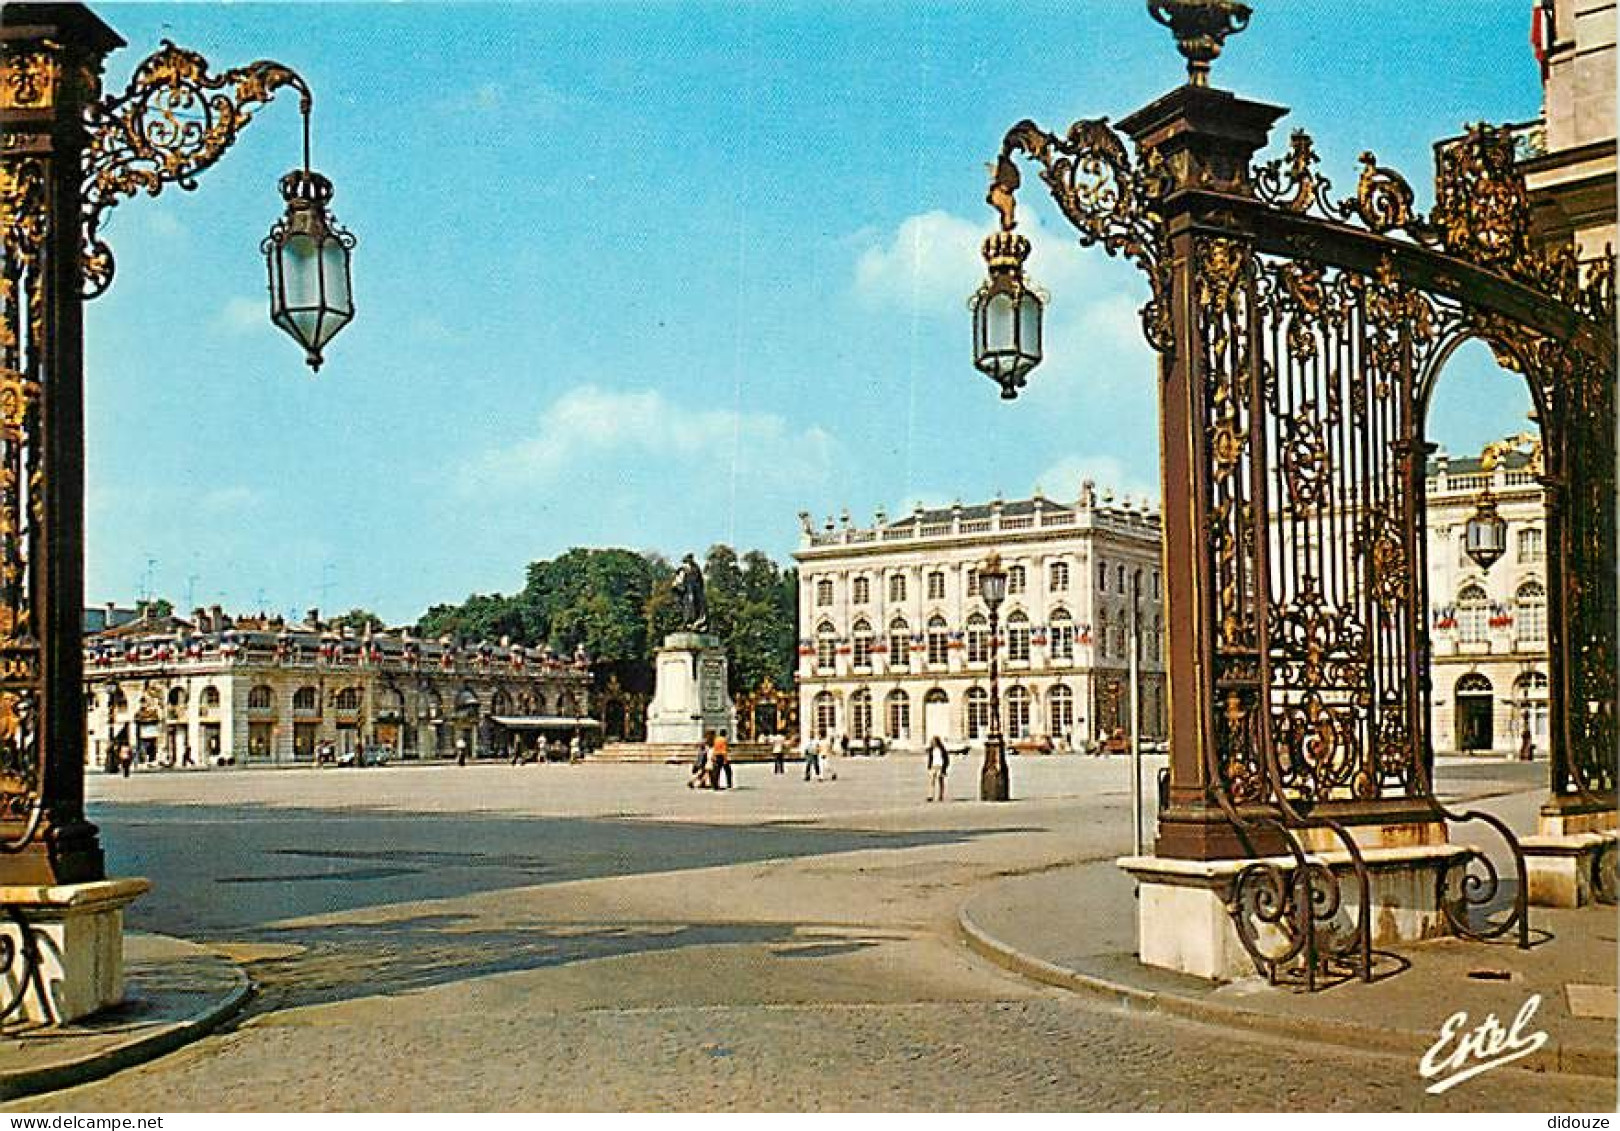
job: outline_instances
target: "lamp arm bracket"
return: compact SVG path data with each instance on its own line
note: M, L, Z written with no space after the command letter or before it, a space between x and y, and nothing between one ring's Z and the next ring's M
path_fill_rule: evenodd
M297 91L304 129L304 163L307 168L312 93L302 77L285 65L264 59L211 76L204 56L164 40L162 47L138 66L126 91L86 105L84 118L88 139L83 158L82 283L84 298L95 298L107 290L115 271L112 250L99 235L104 214L124 199L142 192L155 197L171 182L188 191L196 189L198 175L216 163L252 119L254 111L285 86Z
M1022 153L1039 165L1042 180L1084 247L1101 246L1108 255L1128 258L1147 274L1153 295L1141 311L1145 336L1154 348L1164 352L1170 348L1170 278L1166 231L1160 206L1173 187L1173 176L1156 151L1139 151L1134 159L1126 141L1104 118L1076 120L1060 138L1030 120L1020 121L1007 132L992 173L987 202L1000 213L1002 231L1011 231L1016 225L1016 193L1021 181L1013 155Z

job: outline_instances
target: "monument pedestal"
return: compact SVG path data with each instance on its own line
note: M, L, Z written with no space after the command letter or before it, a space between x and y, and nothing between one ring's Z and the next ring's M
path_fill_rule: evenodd
M0 975L0 1001L8 1004L20 994L23 1002L6 1020L64 1025L123 1000L123 908L150 889L149 881L135 877L68 885L40 886L0 886L0 934L13 958ZM28 952L29 944L38 950L37 980L30 986Z
M723 731L735 738L735 710L728 691L729 664L719 638L707 633L679 632L668 635L655 657L655 690L647 715L647 743L652 744L673 743L693 747L702 741L706 733Z

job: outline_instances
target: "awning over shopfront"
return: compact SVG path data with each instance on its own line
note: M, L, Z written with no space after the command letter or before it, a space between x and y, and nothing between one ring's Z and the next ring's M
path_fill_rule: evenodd
M586 717L544 716L492 716L492 721L496 724L512 730L570 730L600 728L602 724L597 720Z

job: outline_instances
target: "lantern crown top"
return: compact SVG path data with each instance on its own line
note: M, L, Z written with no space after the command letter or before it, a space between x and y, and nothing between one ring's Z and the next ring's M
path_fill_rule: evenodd
M335 192L332 182L324 176L307 168L293 170L282 177L278 187L285 202L289 204L324 205L330 202Z
M1172 31L1180 53L1187 59L1188 81L1193 86L1207 86L1212 61L1220 55L1226 38L1245 29L1252 15L1249 5L1238 0L1148 0L1147 7L1152 18Z
M1018 232L1007 230L999 230L986 237L982 245L982 254L992 273L999 272L1020 272L1031 251L1030 241Z

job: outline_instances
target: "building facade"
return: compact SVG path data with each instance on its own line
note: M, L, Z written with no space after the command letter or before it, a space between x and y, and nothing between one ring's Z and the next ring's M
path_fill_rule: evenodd
M1580 261L1588 263L1616 244L1616 0L1539 0L1534 10L1533 33L1543 78L1543 120L1526 128L1521 164L1530 198L1534 239L1545 245L1573 245Z
M257 765L314 762L323 750L338 756L383 747L394 757L408 760L457 756L507 756L516 747L534 749L543 735L562 746L577 734L592 742L598 724L591 717L591 666L583 656L563 659L523 646L421 641L401 630L359 634L323 624L314 610L300 625L262 617L230 619L218 610L197 610L190 621L172 617L138 620L87 638L85 659L88 718L87 760L92 767L112 766L127 749L138 764L187 765L214 764Z
M930 510L921 508L894 522L881 512L870 528L829 521L818 531L803 514L799 568L799 720L804 734L883 738L901 749L919 749L936 734L953 743L982 739L989 722L989 616L978 590L977 568L995 551L1009 574L997 649L1003 731L1012 744L1029 748L1077 746L1129 724L1130 600L1133 579L1139 587L1143 734L1157 738L1166 732L1159 516L1146 508L1102 499L1088 480L1074 504L1040 497Z
M1431 738L1438 752L1516 752L1527 729L1539 757L1548 753L1548 635L1545 508L1538 476L1542 473L1540 441L1529 434L1491 444L1477 457L1453 458L1441 450L1431 457L1427 475L1427 573L1431 622ZM1465 525L1488 490L1507 526L1506 552L1488 569L1483 569L1465 552Z

